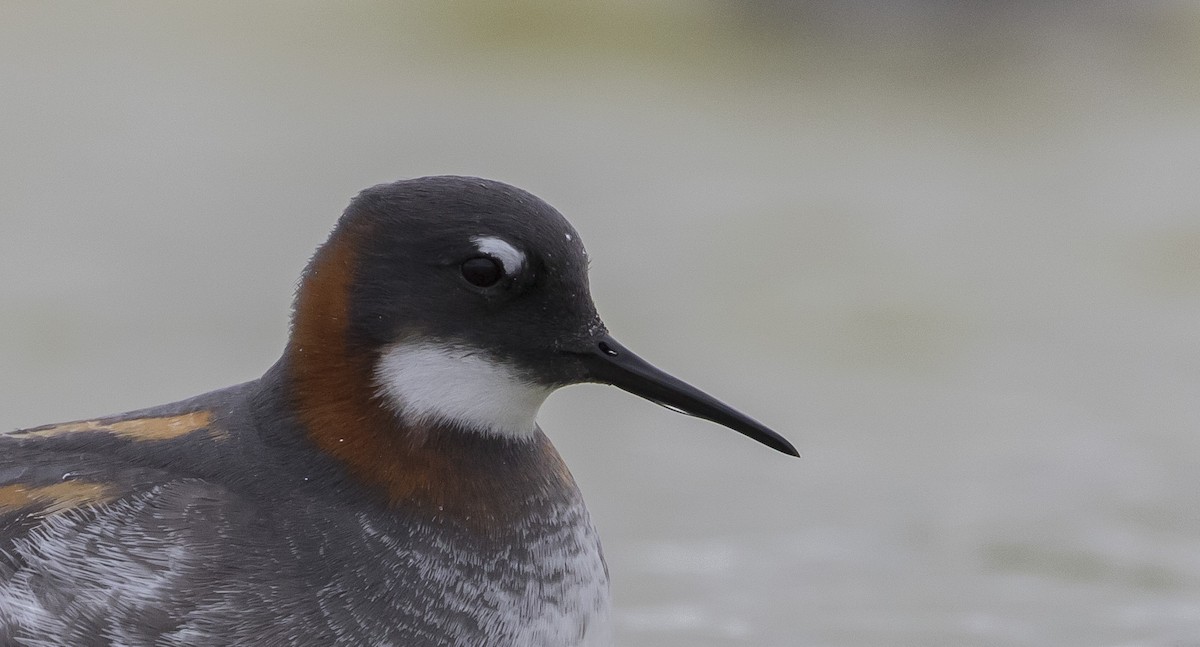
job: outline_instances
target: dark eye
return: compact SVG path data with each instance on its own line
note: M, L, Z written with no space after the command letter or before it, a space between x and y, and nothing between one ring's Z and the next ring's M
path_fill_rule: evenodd
M461 266L462 276L472 284L479 287L489 287L495 285L504 275L503 268L497 260L484 256L467 259Z

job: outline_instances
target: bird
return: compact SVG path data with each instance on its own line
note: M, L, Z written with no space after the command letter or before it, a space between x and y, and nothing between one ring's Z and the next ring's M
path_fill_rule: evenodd
M681 412L721 424L788 455L799 455L790 443L767 427L650 364L615 341L597 314L588 286L588 257L577 232L557 210L532 194L504 183L472 177L432 176L376 185L356 195L302 273L292 308L290 333L281 357L260 378L170 404L104 417L0 433L0 645L96 647L387 645L399 647L593 647L612 644L609 575L599 540L575 480L535 419L540 405L558 387L585 382L606 383Z

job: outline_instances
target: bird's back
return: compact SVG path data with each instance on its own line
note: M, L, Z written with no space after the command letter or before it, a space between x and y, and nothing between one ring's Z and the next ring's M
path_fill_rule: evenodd
M341 644L453 645L504 644L543 645L602 644L607 642L607 576L596 536L578 494L522 508L529 513L506 527L486 528L386 504L351 486L337 468L277 430L290 422L276 413L270 381L258 381L173 404L114 417L21 430L0 436L0 645L286 645Z

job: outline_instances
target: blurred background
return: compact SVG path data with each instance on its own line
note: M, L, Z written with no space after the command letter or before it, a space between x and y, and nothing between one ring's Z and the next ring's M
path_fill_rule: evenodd
M606 542L622 646L1200 645L1200 180L1200 6L1190 3L707 0L334 2L1 2L0 12L0 428L17 428L158 404L259 376L282 351L295 278L355 191L375 183L439 172L489 176L541 195L572 220L591 250L594 298L614 335L639 353L785 433L805 456L789 460L728 431L599 386L572 387L552 397L540 417L581 483Z

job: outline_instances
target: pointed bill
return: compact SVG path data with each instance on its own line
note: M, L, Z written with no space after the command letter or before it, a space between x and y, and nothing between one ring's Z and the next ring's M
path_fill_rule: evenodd
M580 353L590 380L612 385L678 412L715 422L745 435L782 453L799 457L798 452L791 443L775 432L751 418L690 385L658 369L622 346L607 334L594 340L589 350Z

